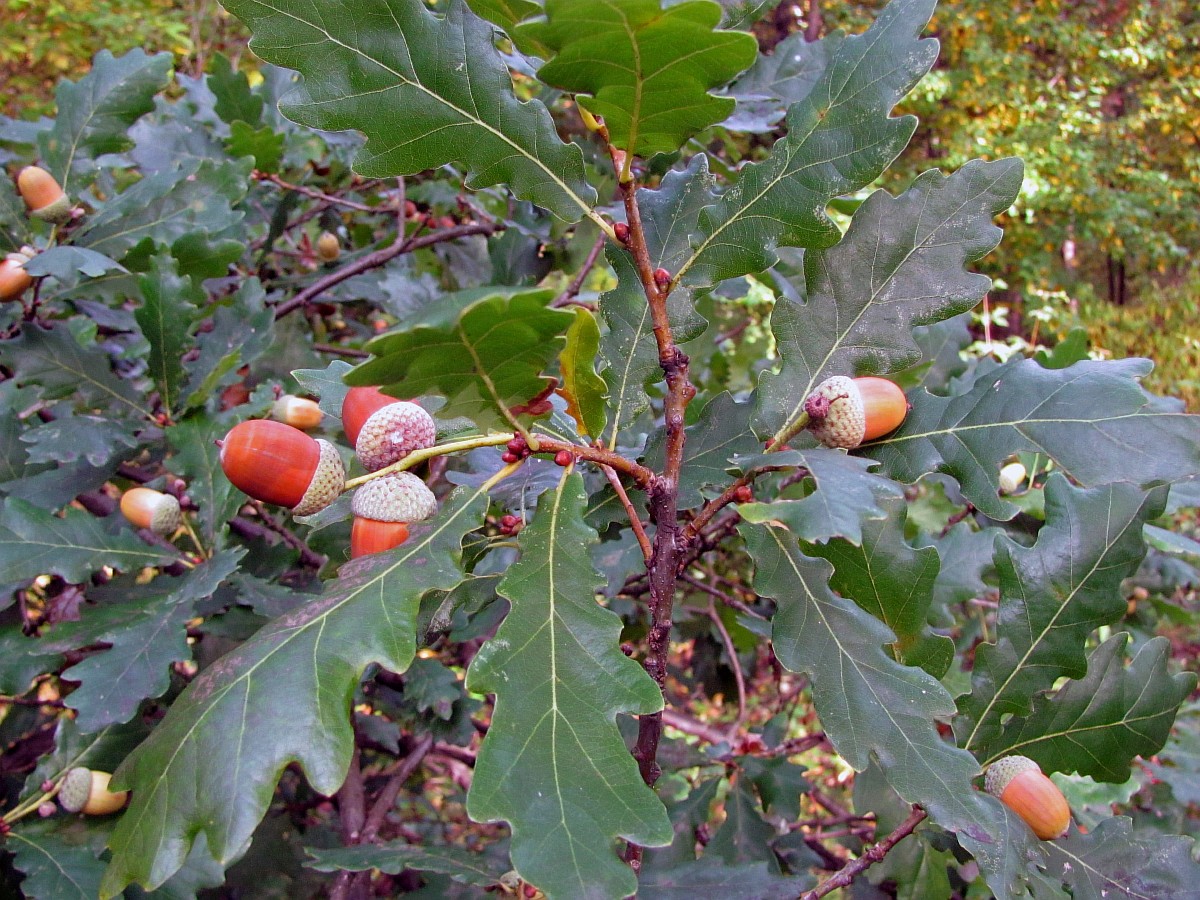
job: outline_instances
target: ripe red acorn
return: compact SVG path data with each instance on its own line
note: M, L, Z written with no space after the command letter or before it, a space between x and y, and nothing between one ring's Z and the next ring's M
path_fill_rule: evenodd
M386 551L402 544L409 536L408 523L420 521L434 514L437 508L435 496L422 481L410 472L399 472L374 479L356 490L352 503L354 518L351 535L351 558Z
M1037 763L1026 757L1013 755L1002 758L989 766L985 778L985 789L1019 815L1041 840L1051 840L1061 837L1067 832L1070 821L1070 808L1061 791L1041 770Z
M62 225L71 219L71 203L59 184L49 172L37 166L30 166L21 170L17 178L18 189L28 208L32 217Z
M283 395L276 400L272 407L270 417L275 420L305 430L319 426L323 418L323 414L318 404L313 400L292 395Z
M908 410L907 400L897 384L882 378L833 376L824 381L806 398L804 406L810 420L808 428L824 446L851 449L894 430L903 422Z
M174 496L144 487L136 487L125 491L120 500L120 509L125 518L139 528L146 528L159 535L168 536L174 533L180 526L182 519L179 501Z
M387 396L374 387L350 389L343 403L342 411L343 427L347 436L354 445L359 459L368 471L376 471L400 460L413 451L432 446L436 440L436 424L426 411L416 404Z
M266 419L245 421L233 427L220 444L220 461L225 474L234 485L255 499L291 508L295 515L310 515L330 504L341 492L345 481L345 471L336 449L327 441L314 439L292 426Z

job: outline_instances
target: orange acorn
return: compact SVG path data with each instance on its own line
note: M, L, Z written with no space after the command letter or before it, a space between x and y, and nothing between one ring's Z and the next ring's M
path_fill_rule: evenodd
M374 387L355 387L348 391L342 407L343 428L363 466L369 471L376 471L400 460L413 451L432 446L436 440L436 424L426 411L416 404L385 395Z
M809 417L809 429L824 446L851 449L893 431L903 422L909 408L903 392L896 384L883 378L871 377L850 378L843 376L834 376L825 380L813 390L805 400L804 408Z
M323 414L318 404L313 400L292 395L283 395L276 400L272 407L270 415L272 419L303 430L307 430L319 426L323 418Z
M220 444L220 461L225 474L234 485L253 498L292 509L295 515L310 515L329 505L342 491L345 480L345 470L337 451L329 442L313 438L294 427L268 419L258 419L238 423Z
M32 284L34 279L24 269L25 258L17 254L8 254L0 263L0 302L18 299Z
M32 217L57 224L63 224L71 219L71 202L53 176L45 170L36 166L30 166L21 170L17 178L17 187L28 208Z
M408 524L428 518L436 512L437 505L434 495L418 477L408 472L399 472L374 479L356 490L352 503L353 520L351 536L351 559L392 549L407 540L409 533Z
M1041 840L1053 840L1066 834L1070 821L1070 808L1061 791L1041 770L1037 763L1027 757L1012 755L998 760L988 768L985 778L985 789L1019 815Z
M59 789L58 800L64 810L71 813L82 813L86 815L107 815L123 808L128 798L128 791L113 792L108 789L111 777L110 773L91 770L84 767L77 767L69 770L64 777Z
M176 497L146 487L136 487L125 491L120 500L120 508L122 513L131 523L140 528L146 528L159 535L168 536L174 533L181 524L180 504Z

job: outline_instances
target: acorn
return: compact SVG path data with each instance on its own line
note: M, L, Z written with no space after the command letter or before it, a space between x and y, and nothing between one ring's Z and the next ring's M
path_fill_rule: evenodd
M851 449L893 431L903 422L909 408L903 392L895 383L882 378L833 376L822 382L805 400L804 408L809 417L808 428L824 446Z
M122 513L131 523L140 528L145 528L161 536L168 536L174 533L180 526L182 519L179 501L175 496L144 487L136 487L125 491L120 500L120 508Z
M323 414L318 404L313 400L288 394L280 397L273 404L270 415L272 419L294 427L306 430L318 427L323 419Z
M1012 494L1019 490L1027 476L1027 470L1021 462L1013 462L1002 467L999 474L998 486L1000 494Z
M128 791L113 792L108 790L111 777L110 773L91 770L85 767L77 767L69 770L63 778L58 795L59 802L63 809L70 813L82 813L86 815L106 815L117 811L124 807L128 798Z
M36 166L30 166L21 170L17 177L17 187L29 210L31 217L56 224L64 224L71 219L71 202L53 176L45 170Z
M327 231L321 233L316 242L316 249L317 255L323 262L330 263L334 262L339 258L341 250L340 242L337 236L331 232Z
M345 470L337 450L327 441L313 438L293 426L267 419L257 419L238 423L219 443L221 468L234 485L253 498L290 508L296 516L310 515L329 505L342 491L345 481Z
M408 524L429 518L436 512L437 504L434 495L418 477L409 472L399 472L372 479L355 492L352 502L353 521L351 535L351 559L392 549L405 541L409 535Z
M0 302L18 299L22 293L32 285L34 278L25 271L24 265L36 255L35 251L29 247L22 247L20 251L7 254L4 259L0 261Z
M432 446L436 440L436 424L426 411L416 404L385 395L375 387L357 387L349 389L342 407L343 428L361 463L367 471L376 471L400 460L413 451Z
M988 768L985 778L985 789L1019 815L1041 840L1053 840L1066 834L1070 821L1070 808L1060 789L1041 770L1037 763L1025 756L1011 755L999 759Z

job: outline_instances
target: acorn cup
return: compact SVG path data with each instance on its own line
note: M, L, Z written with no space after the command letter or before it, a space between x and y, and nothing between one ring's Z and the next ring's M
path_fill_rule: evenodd
M373 472L399 461L413 451L428 448L436 442L436 424L430 415L417 404L385 395L375 387L356 387L349 390L343 402L342 415L343 428L361 463L367 471Z
M293 426L267 419L255 419L235 425L219 444L221 467L234 486L255 499L289 508L297 516L310 515L328 506L341 492L345 483L345 470L337 450L327 441L313 438Z
M907 414L908 404L903 392L895 383L882 378L833 376L825 380L813 390L805 400L804 408L809 417L808 429L826 447L851 449L882 436L898 428Z

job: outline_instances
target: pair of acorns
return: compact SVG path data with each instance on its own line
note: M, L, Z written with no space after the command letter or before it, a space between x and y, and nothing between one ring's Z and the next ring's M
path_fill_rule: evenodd
M60 186L51 174L36 166L28 166L18 174L17 183L18 190L26 204L29 214L33 218L61 225L72 218L72 204ZM0 302L15 300L31 286L34 278L26 272L24 267L34 256L36 251L28 247L24 247L18 252L8 254L0 262Z
M320 411L312 401L289 397L287 405L276 404L275 419L248 420L235 426L219 444L222 469L233 485L255 499L289 508L296 515L311 515L328 506L345 489L345 470L336 447L322 439L314 439L301 430L320 422ZM412 452L432 446L436 440L436 423L419 405L382 394L376 387L351 387L342 405L343 428L365 470L372 473L402 460ZM436 512L435 496L421 480L410 472L397 472L375 478L356 490L352 503L351 558L392 549L407 540L409 524L426 519Z

